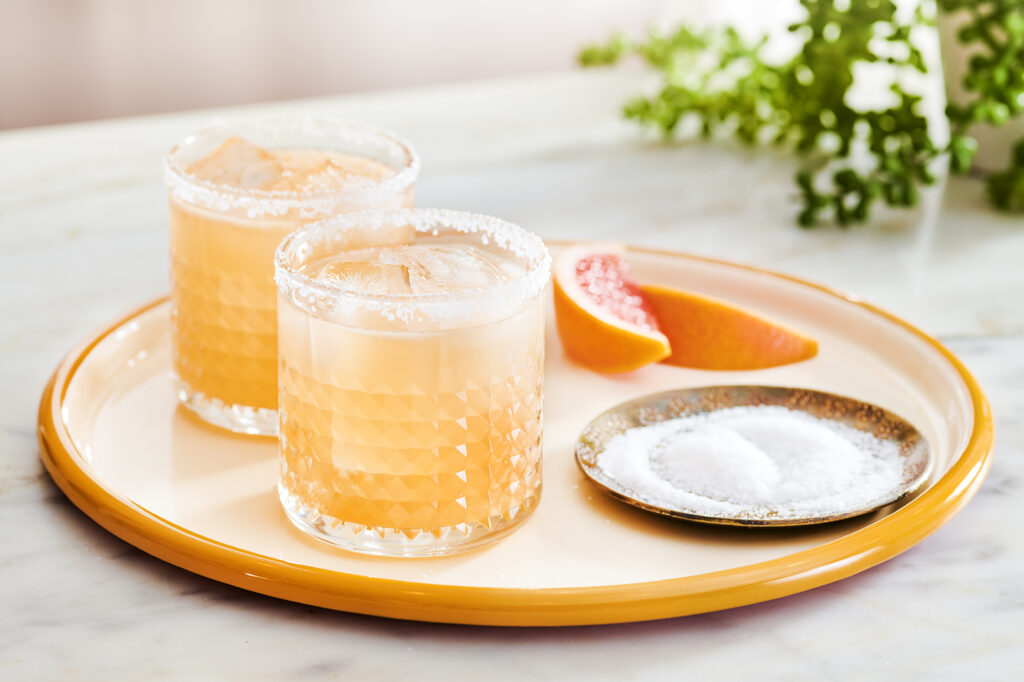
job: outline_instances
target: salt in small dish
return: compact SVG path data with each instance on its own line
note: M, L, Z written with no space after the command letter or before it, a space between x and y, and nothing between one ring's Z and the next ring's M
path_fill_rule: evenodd
M639 508L662 515L701 523L740 526L798 526L825 523L862 515L898 501L919 489L929 477L933 466L931 449L922 434L904 419L880 407L844 396L809 389L773 386L730 385L684 389L649 395L623 403L599 415L586 426L576 444L576 461L583 474L610 496ZM733 408L763 407L786 409L791 413L829 422L876 440L892 451L900 467L891 486L855 503L813 508L812 514L781 505L775 509L758 503L718 505L667 500L649 490L639 490L601 466L599 460L611 440L631 429L655 425L672 420L722 413Z

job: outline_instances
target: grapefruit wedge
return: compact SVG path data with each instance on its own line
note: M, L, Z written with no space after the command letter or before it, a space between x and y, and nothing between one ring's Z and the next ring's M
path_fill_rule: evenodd
M678 366L709 370L756 370L794 363L809 359L817 354L817 341L769 320L719 300L683 291L660 286L646 285L641 288L658 321L661 330L670 341L672 353L661 362Z
M817 341L794 330L718 299L657 285L639 285L633 277L621 244L576 244L561 252L554 264L554 298L557 329L567 357L595 371L610 373L627 372L654 362L706 370L757 370L803 361L817 355Z
M633 278L626 260L624 247L616 244L582 244L568 247L559 254L553 269L554 300L557 330L566 354L572 360L592 370L607 373L627 372L669 357L671 351L669 341L662 333L650 302Z

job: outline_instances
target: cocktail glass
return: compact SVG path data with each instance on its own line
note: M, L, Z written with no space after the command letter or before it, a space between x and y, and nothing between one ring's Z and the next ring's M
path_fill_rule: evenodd
M303 531L341 547L369 554L408 556L440 555L485 544L512 530L534 510L540 499L544 329L543 291L550 277L550 258L541 240L521 228L492 217L432 209L354 213L305 227L285 239L275 257L278 290L279 390L281 476L278 495L290 520ZM352 232L394 234L406 230L406 245L352 249Z
M276 289L273 282L273 252L284 237L301 225L351 210L412 206L419 161L411 145L390 133L326 118L283 118L219 125L190 136L175 147L165 161L165 177L169 194L173 361L180 403L208 422L237 432L270 435L276 434L277 378Z

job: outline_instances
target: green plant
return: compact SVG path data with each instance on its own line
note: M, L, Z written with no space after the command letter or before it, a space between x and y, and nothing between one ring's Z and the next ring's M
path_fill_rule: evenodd
M958 31L957 39L973 52L962 85L971 98L965 102L951 102L947 109L951 130L951 167L957 173L967 173L971 168L971 162L977 147L968 130L977 123L999 126L1024 113L1024 0L938 0L940 10L952 16L963 16L966 20ZM1015 144L1010 165L1002 171L991 173L986 180L989 198L997 208L1009 211L1024 211L1024 137Z
M978 96L969 104L949 107L952 133L948 146L937 145L929 133L927 118L920 112L921 97L903 87L901 73L926 73L927 65L913 38L915 29L932 22L935 4L925 0L910 17L902 18L892 0L800 0L807 16L788 28L801 39L799 51L789 60L773 65L763 56L768 37L747 41L734 28L696 29L684 26L671 33L652 31L640 42L618 34L610 42L585 48L578 57L584 66L612 65L628 55L639 55L663 75L659 92L632 100L623 107L625 116L672 137L691 120L703 137L731 134L746 145L769 143L793 150L802 160L796 178L802 205L797 222L807 228L828 217L843 226L868 221L872 205L878 200L896 208L916 205L920 186L935 183L933 170L939 157L948 151L955 171L969 170L976 144L966 131L974 122L1004 120L1024 108L1024 73L1019 62L1024 31L1023 0L938 0L943 10L956 11L970 5L973 15L961 32L960 40L993 41L992 56L974 58L970 91ZM849 102L856 63L888 63L895 75L888 107L863 109ZM1005 207L1024 203L1024 170L990 180L992 197L1018 197L1001 203ZM1024 169L1024 141L1016 167ZM994 6L980 13L976 5ZM1013 29L995 30L1007 22Z

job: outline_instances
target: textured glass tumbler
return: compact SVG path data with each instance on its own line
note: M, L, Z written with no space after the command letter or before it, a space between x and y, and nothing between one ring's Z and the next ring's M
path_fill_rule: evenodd
M303 224L356 209L411 207L420 162L409 144L387 132L324 118L281 118L212 127L182 140L165 160L165 177L169 196L173 363L180 402L208 423L240 433L271 435L276 434L277 376L276 289L273 282L273 253L284 236Z
M490 217L432 209L354 213L305 227L289 236L277 251L280 444L281 466L279 497L290 520L303 531L342 548L370 554L397 556L439 556L489 543L515 528L534 510L540 500L544 332L543 292L550 277L550 258L541 240L515 225ZM389 245L351 251L352 230L389 234L396 239Z

